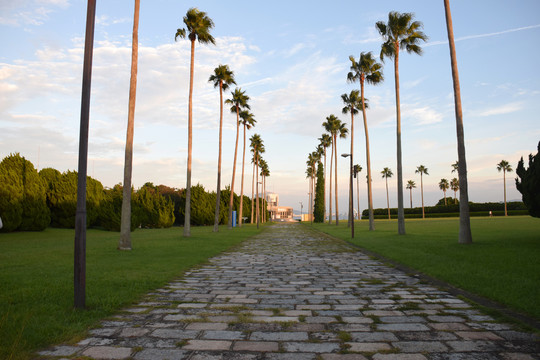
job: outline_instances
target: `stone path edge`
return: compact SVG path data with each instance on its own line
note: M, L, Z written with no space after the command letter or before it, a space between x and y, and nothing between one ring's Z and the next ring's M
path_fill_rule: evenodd
M345 242L345 243L382 262L389 264L393 267L407 274L412 274L419 279L439 288L439 289L447 292L456 297L460 296L473 305L493 311L499 316L504 317L500 321L511 322L519 326L524 330L530 332L540 332L540 320L537 320L523 313L519 312L493 300L457 287L437 278L433 277L418 270L403 264L346 240L341 239L311 227L305 224L301 224L313 231L324 235L336 240Z

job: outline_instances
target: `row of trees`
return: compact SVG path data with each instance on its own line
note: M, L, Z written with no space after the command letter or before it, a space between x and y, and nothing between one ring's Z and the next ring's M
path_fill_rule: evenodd
M401 13L392 11L388 15L388 22L379 21L375 25L383 40L380 52L380 60L387 58L394 62L394 72L396 107L397 173L398 211L398 234L405 234L403 199L402 156L401 135L401 123L399 75L399 55L401 50L405 50L409 53L421 55L423 51L419 43L428 39L422 30L422 23L414 20L413 13ZM349 57L351 64L350 71L347 75L347 81L352 83L359 82L361 91L355 90L341 96L345 106L341 112L351 114L350 132L351 136L350 153L343 156L351 156L351 165L354 154L354 116L362 108L366 143L366 159L368 198L369 229L374 230L369 139L366 113L367 101L364 95L364 83L375 85L383 81L382 65L375 60L371 52L362 52L357 61L353 56ZM458 143L459 182L462 183L460 218L460 243L472 243L468 210L468 202L465 153L459 83L450 10L448 0L444 0L453 76L456 114L456 124ZM325 158L326 163L326 147L332 146L332 158L337 162L337 149L336 144L337 136L344 139L348 132L344 124L332 114L323 125L330 134L330 139L320 138L321 142L315 152L309 154L307 175L311 182L310 188L313 189L314 169L322 154ZM330 214L332 214L332 180L330 175L329 199L330 207ZM382 174L386 179L390 176L391 170L386 167ZM335 202L336 224L338 224L338 203L336 195ZM337 193L337 166L335 166L335 196ZM313 203L310 199L310 213L313 213ZM352 213L349 217L349 225L352 220Z
M3 231L41 231L49 226L63 228L75 228L78 174L74 171L61 172L52 168L45 168L38 172L32 163L18 154L13 154L0 161L0 214L3 224ZM137 227L150 228L165 228L174 225L182 225L185 219L186 190L176 189L163 185L155 185L147 181L140 189L130 191L131 205L130 232ZM121 231L121 212L123 200L123 187L119 183L110 189L104 187L98 180L88 177L86 191L87 227L96 227L114 231ZM192 202L191 223L195 225L212 225L214 220L214 204L216 200L216 192L207 192L201 184L192 187ZM219 215L219 224L226 224L228 220L227 204L231 193L227 187L221 194L219 199L222 209ZM245 215L250 218L253 212L252 201L247 197L242 198L233 192L233 206L238 209L242 203L246 210ZM260 208L265 209L266 203L262 200Z

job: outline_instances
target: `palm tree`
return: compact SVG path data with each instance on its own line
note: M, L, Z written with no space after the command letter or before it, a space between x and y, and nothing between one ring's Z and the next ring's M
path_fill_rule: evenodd
M308 201L309 205L308 206L308 216L309 214L311 225L313 221L312 218L312 206L313 200L312 202L313 192L313 187L312 183L313 179L313 168L309 162L309 160L306 162L307 166L305 173L308 180Z
M256 121L254 118L253 114L246 110L242 110L239 115L241 120L240 121L243 126L243 156L242 165L241 188L240 204L239 215L239 227L243 226L242 225L243 211L243 200L244 178L245 161L246 139L246 130L248 130L255 125Z
M417 187L414 181L412 180L408 180L406 187L406 189L410 190L410 207L412 210L412 189Z
M254 222L254 217L255 211L254 207L255 195L255 156L253 155L251 159L251 163L253 164L252 169L252 187L251 206L251 224L255 223Z
M470 219L468 195L468 189L467 170L465 148L464 132L461 100L459 78L453 31L452 19L449 0L444 0L445 12L450 53L455 104L457 139L458 161L455 163L458 164L458 174L461 185L460 198L460 219L459 238L458 242L461 244L468 244L472 243L472 236L470 223Z
M132 48L131 71L128 112L128 121L126 137L124 173L123 192L121 219L121 230L118 250L132 250L131 237L131 191L133 147L134 123L134 118L136 98L137 77L138 55L138 34L139 16L140 0L135 0L134 17L132 39Z
M420 173L421 177L421 192L422 210L422 218L425 218L424 206L423 193L423 174L430 175L428 174L428 170L425 166L421 165L419 166L418 166L415 172L416 173Z
M231 104L231 113L236 113L237 117L236 124L236 137L234 157L233 164L233 169L231 185L231 191L229 203L229 209L228 228L231 229L232 227L232 218L234 195L234 188L236 165L237 153L239 133L240 122L240 118L239 114L241 109L251 109L247 102L249 100L249 96L246 95L245 92L238 88L236 88L232 94L232 98L225 101L226 104Z
M335 166L334 167L335 189L335 199L336 221L336 225L340 224L339 223L338 198L337 193L338 193L337 178L337 136L339 135L340 138L347 138L348 129L346 128L346 124L341 122L342 121L332 114L326 118L327 121L323 125L326 129L328 126L329 131L332 136L333 141L332 141Z
M452 171L451 172L453 173L457 171L458 171L459 167L459 161L454 162L456 163L451 164L452 168Z
M270 174L269 168L267 162L263 159L262 158L260 162L261 164L261 172L260 174L262 178L263 186L263 222L267 221L266 217L267 213L267 206L264 205L267 204L266 179Z
M222 136L223 114L223 91L228 89L231 84L236 84L234 77L234 73L229 69L228 65L220 65L214 69L214 73L209 77L209 82L213 82L215 88L218 87L220 92L220 109L219 132L219 146L218 165L217 184L216 197L215 214L213 231L216 232L218 231L221 198L220 196L221 190L220 188L221 184L221 175L222 153Z
M332 222L332 170L334 154L334 145L332 133L332 126L333 126L332 122L335 117L335 116L331 115L334 117L327 117L325 122L322 123L322 125L329 134L327 135L330 137L331 153L330 160L331 158L329 173L330 171L329 182L329 216L328 214L329 224L333 223Z
M450 187L454 192L454 205L456 202L456 198L457 198L456 194L459 189L460 191L460 183L458 179L457 178L453 178L450 182ZM460 197L460 202L461 200L461 195Z
M320 142L319 147L322 148L323 152L324 160L324 175L325 181L324 204L325 209L324 211L325 213L324 217L326 218L326 208L327 210L326 203L326 185L327 169L326 164L327 166L326 157L326 148L332 145L332 137L328 134L321 134L323 135L319 138Z
M401 137L401 122L400 107L399 84L399 53L401 49L405 48L408 53L415 53L419 55L423 52L418 44L421 40L426 41L428 37L420 30L422 27L422 23L417 21L412 21L414 15L410 13L402 13L391 11L388 16L388 24L381 21L376 23L376 27L383 38L384 42L381 48L380 57L383 61L385 56L394 60L395 80L396 105L397 127L397 165L398 187L398 233L401 235L405 234L405 228L403 202L402 158Z
M254 134L250 139L251 143L250 148L251 146L251 152L253 153L255 161L255 165L256 171L255 170L256 178L256 217L257 229L259 226L260 219L259 210L259 201L258 180L258 176L260 161L260 155L265 152L263 141L259 134Z
M393 175L392 171L387 167L385 167L381 173L383 178L385 178L386 182L387 203L388 213L388 219L391 219L389 203L388 181L388 178L392 177Z
M348 73L347 78L349 82L359 81L360 84L362 109L366 143L366 154L367 176L368 200L369 222L369 230L374 230L374 220L372 194L372 183L370 159L369 138L366 113L365 109L367 108L367 100L364 96L364 84L367 80L367 84L377 85L383 81L382 66L374 60L371 52L366 53L362 52L357 63L352 55L348 58L352 61L351 72Z
M507 211L506 189L506 172L512 172L513 170L510 164L505 160L501 160L501 162L497 164L497 168L498 172L503 171L504 185L504 194L505 212L505 216L508 216Z
M183 233L184 237L190 237L191 185L192 159L192 102L193 88L194 66L195 44L196 39L202 44L215 43L214 37L210 34L210 30L214 27L213 21L207 16L205 12L200 11L196 8L190 8L183 20L188 30L181 28L176 31L175 39L188 37L191 42L191 54L190 77L189 99L188 112L188 149L187 172L186 193L185 216L184 228Z
M444 195L444 204L447 205L446 196L446 191L449 189L450 185L448 181L448 180L443 178L439 183L439 188L443 191Z
M360 107L362 107L360 95L358 90L352 90L349 95L345 94L341 95L342 100L345 105L342 110L342 114L346 114L350 112L351 116L351 122L350 131L351 135L350 150L350 160L352 165L353 160L354 148L354 115L358 113ZM349 209L353 209L352 183L349 192ZM354 221L354 217L351 211L349 215L349 226L351 226L351 222Z
M306 163L310 169L309 171L310 177L311 175L310 182L310 205L311 223L313 223L313 219L314 199L314 195L315 181L316 171L315 167L316 165L320 160L320 152L318 151L314 151L308 155L308 159Z
M361 216L360 210L359 191L359 178L358 174L362 171L362 167L358 164L353 166L353 172L354 176L357 180L357 202L358 212L357 217L359 221Z

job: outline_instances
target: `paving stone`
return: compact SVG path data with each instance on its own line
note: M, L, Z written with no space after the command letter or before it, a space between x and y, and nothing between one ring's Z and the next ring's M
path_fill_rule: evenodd
M119 359L126 359L130 357L132 352L132 348L117 347L105 346L100 347L91 347L85 350L82 355L96 359L107 359L105 360L112 359L110 360Z
M317 358L317 354L296 353L275 353L271 354L267 354L264 360L314 360Z
M336 343L320 343L298 342L286 342L282 344L285 351L290 352L296 352L319 353L330 353L339 350L340 346Z
M212 351L229 350L232 344L232 341L210 340L189 340L187 344L181 348L184 350L193 350Z
M390 350L392 347L388 344L384 342L363 342L359 343L353 342L349 342L345 344L348 346L348 350L355 352L376 352L384 350Z
M161 338L182 339L192 339L196 338L199 332L197 331L186 330L166 329L157 329L150 333L150 336L155 337Z
M237 331L216 331L212 330L210 331L204 331L201 337L201 339L224 340L241 340L246 338L246 336L243 332Z
M224 323L213 323L197 322L193 322L195 323L191 323L186 326L186 330L225 330L228 328L228 324Z
M253 332L250 337L250 340L274 341L304 341L308 340L308 332Z
M243 351L264 352L279 352L279 346L278 342L262 341L236 341L232 350L237 351Z
M61 356L66 356L71 355L75 353L81 349L79 347L69 346L58 346L50 350L47 350L39 352L40 355L45 356L52 356L56 357Z
M437 341L401 341L399 342L393 342L392 345L399 349L403 352L408 353L417 353L446 352L449 348L442 343Z
M374 360L427 360L427 359L424 355L420 354L376 354L371 358Z
M429 329L426 325L418 323L406 323L404 324L377 324L377 328L378 330L387 331L428 331Z
M393 333L389 332L382 331L380 332L354 332L350 334L354 342L390 342L400 340Z
M171 349L145 349L136 353L134 357L135 360L180 360L187 359L187 352L183 350Z
M477 331L458 331L454 333L456 334L465 340L503 340L503 338L491 332Z
M368 359L364 356L359 354L321 354L321 356L322 360L366 360Z
M139 337L143 336L149 332L149 330L148 329L140 328L125 328L124 330L123 328L120 334L120 337Z

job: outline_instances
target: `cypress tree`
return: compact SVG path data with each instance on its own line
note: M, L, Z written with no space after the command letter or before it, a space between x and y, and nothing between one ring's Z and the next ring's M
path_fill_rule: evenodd
M522 195L523 202L529 210L529 214L534 217L540 217L540 141L538 144L538 151L536 155L529 154L529 168L525 170L523 156L520 160L516 169L516 174L520 177L516 179L516 188Z
M319 160L317 171L317 178L315 195L314 214L314 221L318 223L324 223L325 207L325 200L324 198L325 190L324 169L322 164Z

